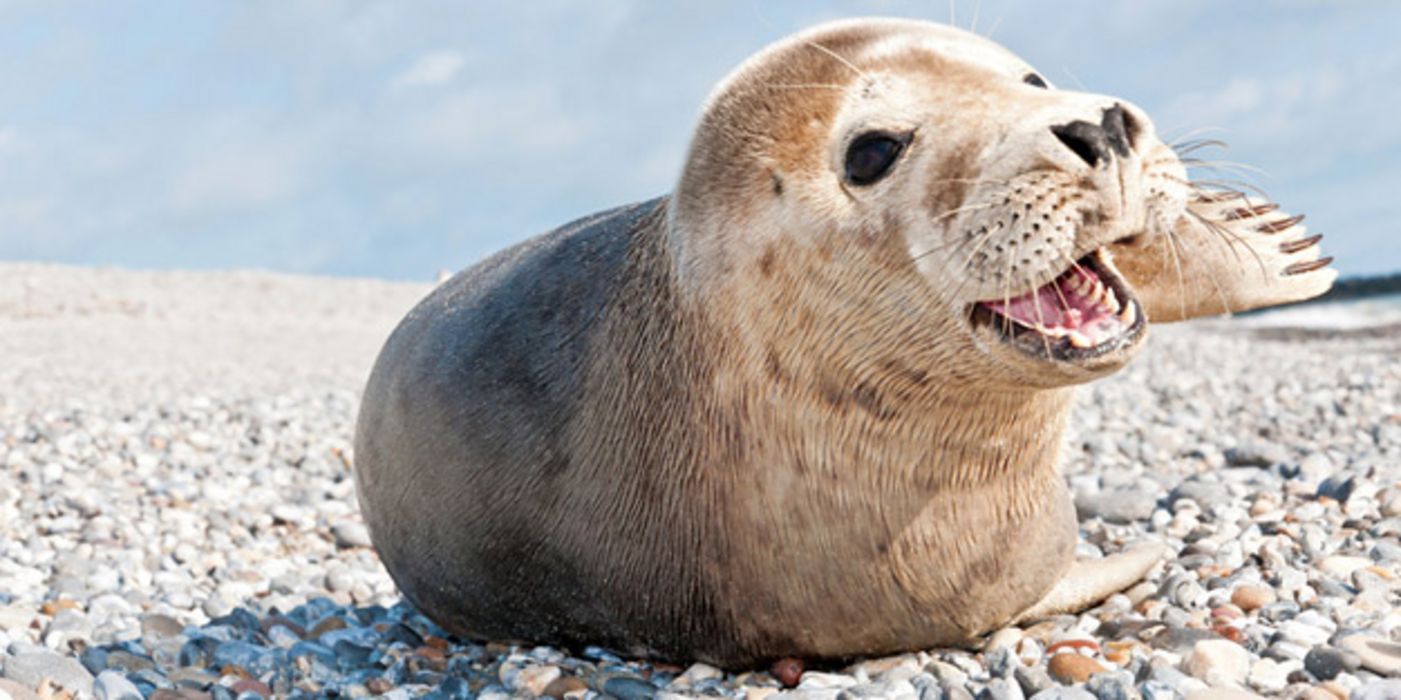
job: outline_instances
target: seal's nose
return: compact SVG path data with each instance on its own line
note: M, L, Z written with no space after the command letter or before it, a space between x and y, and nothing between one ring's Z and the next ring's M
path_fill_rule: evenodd
M1051 127L1053 134L1092 168L1108 162L1117 154L1121 158L1130 155L1134 136L1138 130L1136 121L1120 104L1103 110L1101 122L1097 125L1081 120Z

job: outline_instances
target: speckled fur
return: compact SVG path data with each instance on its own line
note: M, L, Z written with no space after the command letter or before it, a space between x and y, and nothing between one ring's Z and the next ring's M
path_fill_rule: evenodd
M1118 253L1149 276L1162 268L1153 247L1184 215L1180 166L1133 107L1149 166L1135 155L1109 172L1091 172L1048 133L1050 123L1097 118L1112 98L1031 88L1020 80L1031 68L991 42L944 27L911 21L865 20L824 26L766 49L717 87L703 112L679 186L672 197L607 212L516 247L458 275L417 306L390 338L366 388L356 441L356 475L363 511L385 565L407 596L450 630L470 637L609 646L631 653L744 667L774 657L845 657L959 643L1005 623L1041 599L1072 563L1075 515L1055 463L1074 385L1111 372L1129 359L1131 347L1091 362L1061 366L1005 349L969 326L971 302L1025 291L1063 271L1065 260L1138 232ZM841 154L850 134L869 128L913 129L911 145L886 181L858 190L842 183ZM1010 251L1025 231L1006 222L981 258L970 235L1029 202L1068 222L1026 261Z

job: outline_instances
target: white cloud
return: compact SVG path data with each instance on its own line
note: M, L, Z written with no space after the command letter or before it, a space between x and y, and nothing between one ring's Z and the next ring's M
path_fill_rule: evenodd
M422 55L409 67L394 78L393 85L400 87L421 87L439 85L449 82L458 74L465 62L462 54L454 50L439 50Z

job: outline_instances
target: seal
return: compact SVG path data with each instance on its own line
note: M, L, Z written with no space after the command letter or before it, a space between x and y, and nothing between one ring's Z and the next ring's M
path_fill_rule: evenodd
M1028 64L991 41L949 27L909 20L863 19L820 26L766 48L717 86L703 109L678 186L670 196L594 214L500 253L446 281L408 314L386 343L365 389L354 450L358 494L376 549L405 596L449 631L472 638L611 647L624 653L743 667L780 657L837 658L964 643L1011 622L1085 607L1138 581L1164 554L1151 543L1099 561L1075 562L1077 518L1056 462L1075 387L1121 368L1142 344L1148 324L1305 299L1327 290L1335 274L1299 221L1265 202L1195 184L1141 109L1116 98L1055 89Z

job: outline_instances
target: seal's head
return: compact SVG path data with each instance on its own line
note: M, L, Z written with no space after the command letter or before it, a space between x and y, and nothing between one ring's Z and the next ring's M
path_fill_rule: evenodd
M903 329L901 365L956 362L954 375L1001 387L1050 387L1082 382L1115 370L1130 358L1145 333L1145 316L1129 281L1117 271L1107 249L1112 244L1147 243L1168 235L1183 213L1189 190L1185 169L1139 108L1117 98L1055 89L1029 64L985 38L942 25L907 20L863 20L825 25L774 45L743 65L711 94L671 211L672 243L682 281L705 280L712 287L725 278L778 277L788 303L750 316L767 315L771 326L795 305L823 315L831 330L791 328L809 340L860 349L860 327L840 325L854 306L885 316L881 328ZM801 275L775 275L782 266L803 268ZM925 341L943 348L920 355Z

